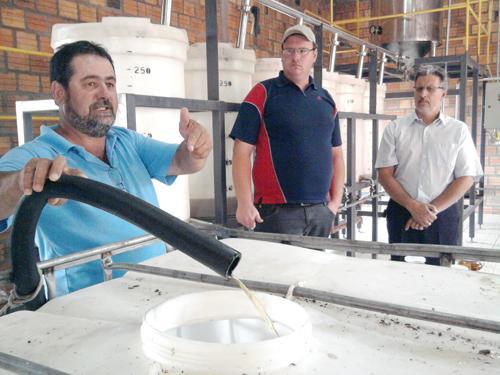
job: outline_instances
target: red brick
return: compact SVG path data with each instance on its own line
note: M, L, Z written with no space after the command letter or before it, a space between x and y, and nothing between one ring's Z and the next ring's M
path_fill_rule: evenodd
M30 58L30 62L31 72L41 74L48 75L49 73L49 59L48 57L36 56L31 56Z
M52 54L53 52L53 51L50 45L50 37L40 36L39 39L39 51ZM46 56L47 62L49 57L47 57Z
M131 15L136 16L138 13L137 2L134 0L123 0L123 11L125 14L126 15Z
M10 47L14 47L14 40L13 31L9 29L4 28L0 28L0 45Z
M2 10L2 21L4 26L12 27L22 29L26 28L25 27L24 14L24 10L20 9L4 8Z
M68 0L58 0L58 5L59 13L58 11L59 16L71 19L76 20L78 19L77 4Z
M29 55L12 52L8 52L7 55L7 65L10 70L25 71L29 71L30 67L29 66Z
M36 3L36 7L39 12L43 14L56 15L58 14L57 1L58 0L37 0Z
M33 0L16 0L15 3L16 8L33 9L35 9L35 1Z
M16 31L16 44L17 48L33 51L38 51L38 45L37 38L36 34L20 31Z
M27 29L33 31L46 32L50 32L51 28L51 27L47 22L47 17L44 15L37 14L33 13L27 13L26 16Z
M88 6L81 4L78 5L79 9L79 17L80 21L85 22L96 22L97 20L97 11L95 7Z
M15 91L17 90L16 75L15 73L0 73L0 92L5 91Z
M37 93L40 92L40 80L38 75L24 74L19 74L18 80L19 90L19 91L28 92L33 92Z

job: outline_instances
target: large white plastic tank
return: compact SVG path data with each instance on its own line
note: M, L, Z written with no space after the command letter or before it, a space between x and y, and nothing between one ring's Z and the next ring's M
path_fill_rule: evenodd
M282 68L282 63L281 58L261 58L256 61L255 67L255 72L253 76L253 83L254 85L259 82L272 78L277 77L279 73Z
M184 82L184 66L188 44L187 34L185 30L152 23L146 18L122 17L105 17L98 23L57 24L53 26L52 33L51 46L55 50L63 44L81 40L93 41L105 47L113 58L117 79L117 93L122 94L127 93L153 96L176 97L185 97ZM179 143L183 140L178 131L179 110L152 108L136 108L136 128L138 132L169 143ZM189 219L189 189L187 176L179 176L173 185L168 186L153 180L162 209L182 219ZM125 117L125 103L120 103L117 119ZM119 127L125 124L116 122Z
M221 101L241 103L252 87L252 76L254 72L255 60L255 50L233 48L230 43L220 43L218 47L219 81L219 97ZM189 176L189 180L191 203L191 217L213 217L215 213L214 208L214 177L213 152L202 171ZM204 100L208 99L207 90L206 43L195 43L188 49L188 57L185 68L186 97L192 99L200 99ZM225 117L226 149L226 178L228 211L229 215L235 212L236 204L234 189L233 185L231 164L233 147L233 140L228 137L236 119L237 113L226 113ZM212 113L195 113L192 117L201 123L212 135Z
M343 112L355 112L359 113L364 112L364 108L363 103L367 82L350 75L331 72L323 71L323 86L332 96L336 104L338 111ZM371 143L371 139L367 132L363 120L356 120L356 176L358 176L365 170L366 158L366 145ZM343 146L344 159L347 163L347 119L341 119L340 123Z

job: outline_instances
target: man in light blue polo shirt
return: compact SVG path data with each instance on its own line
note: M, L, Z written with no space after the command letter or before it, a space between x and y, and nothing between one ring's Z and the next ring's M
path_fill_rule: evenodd
M35 191L42 191L46 179L55 181L63 174L82 175L124 190L154 205L159 205L151 179L156 179L167 184L173 183L177 175L196 172L202 168L212 147L211 139L203 127L190 119L186 109L181 110L179 129L184 140L180 145L163 143L120 127L113 127L117 107L116 80L112 59L102 47L86 41L80 41L63 46L51 59L51 92L60 112L59 124L52 127L42 127L40 136L31 142L11 150L0 160L0 230L7 228L21 198ZM57 198L49 200L50 205L44 208L38 224L36 238L41 260L48 259L134 237L145 234L139 228L111 214L82 203ZM98 261L56 272L57 292L63 294L103 281L103 270ZM166 252L163 244L156 244L112 257L115 261L136 263Z

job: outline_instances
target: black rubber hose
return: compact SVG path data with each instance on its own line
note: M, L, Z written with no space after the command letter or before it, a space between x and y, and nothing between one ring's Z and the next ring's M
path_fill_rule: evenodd
M142 200L126 192L103 183L80 177L63 175L57 182L47 181L43 191L25 197L18 210L14 220L11 240L13 275L13 281L20 296L28 295L35 291L40 279L36 264L38 260L38 252L35 246L34 238L39 217L49 198L65 198L79 201L104 210L134 224L207 266L223 277L229 277L241 258L241 253L200 231L181 220ZM43 289L35 300L25 305L28 310L35 310L46 302Z

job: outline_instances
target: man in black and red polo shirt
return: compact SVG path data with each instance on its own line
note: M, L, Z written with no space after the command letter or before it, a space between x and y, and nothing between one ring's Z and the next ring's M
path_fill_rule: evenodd
M286 30L282 39L282 60L283 68L278 77L258 83L249 93L242 104L235 124L230 135L235 141L233 156L233 177L238 205L236 214L238 222L247 228L258 231L329 237L332 223L341 201L345 171L341 147L341 139L336 105L328 92L318 87L309 74L317 58L315 36L311 29L302 25L296 25ZM255 157L252 171L251 160L255 151ZM253 176L254 194L251 186Z

